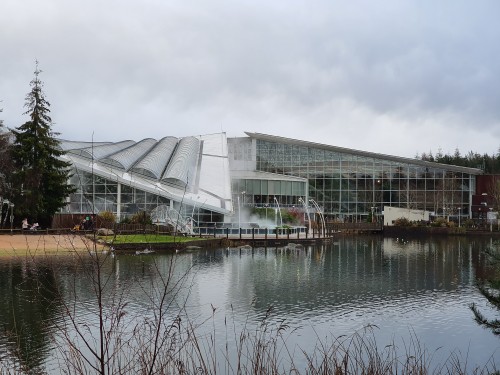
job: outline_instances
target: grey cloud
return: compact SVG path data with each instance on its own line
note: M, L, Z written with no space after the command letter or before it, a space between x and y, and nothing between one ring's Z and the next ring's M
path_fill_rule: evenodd
M457 132L472 126L489 133L488 152L496 151L498 142L499 114L499 28L495 19L500 7L495 1L468 2L394 1L373 2L307 1L267 2L261 1L122 1L100 2L95 0L79 3L56 0L41 2L7 0L7 12L0 16L0 23L12 32L0 34L4 55L9 57L0 61L0 70L5 77L0 84L4 121L9 126L18 126L35 58L40 60L56 127L69 138L87 137L93 128L108 139L137 138L156 135L145 132L184 135L226 130L234 136L250 130L279 134L285 129L293 131L291 136L376 151L378 146L388 154L387 146L413 154L415 134L429 131L429 125ZM456 145L442 147L472 149L479 145L476 139L449 139ZM386 146L377 128L387 131L390 126L396 128ZM422 151L437 147L435 139L419 136L431 145L419 147ZM355 138L357 134L372 134L378 142Z

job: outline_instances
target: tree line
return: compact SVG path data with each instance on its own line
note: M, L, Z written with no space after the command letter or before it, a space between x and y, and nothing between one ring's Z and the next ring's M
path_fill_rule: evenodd
M486 153L482 154L470 150L466 155L462 155L459 149L455 149L454 154L444 154L440 149L434 156L432 151L415 156L416 159L444 164L481 169L487 174L500 174L500 146L496 154L490 155Z

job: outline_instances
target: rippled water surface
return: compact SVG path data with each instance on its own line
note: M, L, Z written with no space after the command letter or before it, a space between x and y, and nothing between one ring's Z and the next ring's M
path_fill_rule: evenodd
M258 325L266 317L271 324L285 321L288 326L287 347L298 346L307 351L323 339L353 334L371 325L378 345L384 346L393 342L403 348L415 339L432 354L435 363L445 361L453 352L471 365L483 365L500 355L500 340L474 323L469 305L474 302L488 317L495 317L495 312L486 303L475 287L476 277L486 277L492 273L480 251L491 244L490 239L443 238L414 241L376 237L351 237L340 239L330 244L301 249L267 248L233 248L213 250L192 250L173 255L117 255L108 259L103 269L112 288L126 287L125 298L130 302L128 317L152 316L146 296L160 284L159 273L165 278L174 259L173 279L182 281L176 297L171 297L169 308L173 314L181 310L192 322L201 323L200 334L216 333L218 343L225 344L228 333ZM72 295L66 286L71 284L78 295L77 306L83 319L92 319L96 306L90 285L73 281L84 280L85 267L76 266L74 257L39 260L36 268L30 259L4 259L0 261L1 302L0 319L5 333L0 342L2 359L17 355L31 367L51 362L55 326L64 320L62 302L49 304L58 294L70 301ZM15 352L11 332L17 330L21 335L21 354Z

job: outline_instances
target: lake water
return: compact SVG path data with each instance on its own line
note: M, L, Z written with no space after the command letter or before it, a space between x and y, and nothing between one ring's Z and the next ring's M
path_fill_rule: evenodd
M270 326L286 323L286 344L289 349L312 350L319 340L326 340L363 331L364 327L371 326L378 346L394 343L403 349L415 340L431 354L433 366L438 366L453 354L467 363L469 370L500 358L500 339L475 323L469 305L474 302L487 317L496 317L495 312L485 301L475 286L476 278L492 276L492 271L480 250L493 244L490 238L474 238L446 237L411 241L378 237L360 236L356 237L342 237L330 244L299 249L269 248L236 248L209 250L189 250L176 254L118 255L106 258L102 268L106 290L124 290L120 297L129 304L125 308L129 327L144 318L154 316L150 301L169 274L175 287L168 296L165 309L173 316L178 313L195 326L200 337L215 336L214 346L222 351L228 337L242 330L257 327L265 320ZM13 361L29 368L42 368L45 364L49 372L58 373L58 362L54 362L54 348L58 342L56 331L67 318L65 307L74 307L81 322L94 319L97 306L92 286L87 277L91 274L88 259L84 257L75 261L75 256L60 256L44 259L0 259L0 322L4 330L0 342L0 358L3 364ZM300 368L302 359L295 364Z

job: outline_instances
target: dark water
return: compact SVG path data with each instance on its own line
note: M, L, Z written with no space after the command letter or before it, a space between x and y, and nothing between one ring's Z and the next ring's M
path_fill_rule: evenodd
M474 322L468 305L474 301L488 318L495 317L495 313L475 288L476 278L491 276L493 271L480 251L493 244L490 239L444 238L408 241L375 237L351 237L341 239L331 244L294 250L279 248L192 250L173 255L119 255L107 258L102 268L107 290L125 290L120 296L127 302L127 318L130 324L151 314L150 298L169 274L178 287L168 299L168 310L174 314L182 310L185 317L199 327L200 336L214 332L219 346L226 342L229 324L232 332L258 325L266 318L271 324L284 321L288 324L287 347L299 347L307 351L324 338L351 335L369 325L376 326L373 331L378 345L383 346L395 342L403 348L414 339L432 355L434 364L444 362L452 353L468 361L469 367L482 366L500 356L500 340ZM58 363L54 362L57 329L65 320L65 308L74 306L81 320L94 320L97 306L92 285L87 277L92 271L87 258L59 257L43 259L0 259L0 322L2 326L0 353L3 365L11 360L28 368L42 368L46 363L49 371L57 373Z

